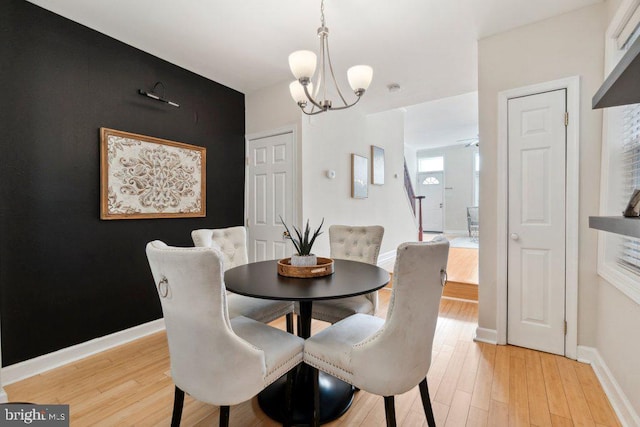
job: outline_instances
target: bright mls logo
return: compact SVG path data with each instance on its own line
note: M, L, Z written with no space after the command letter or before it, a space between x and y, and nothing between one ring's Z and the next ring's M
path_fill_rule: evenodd
M0 417L0 426L8 426L31 425L44 427L55 426L55 427L62 426L69 427L69 405L44 405L9 403L0 406L1 410Z

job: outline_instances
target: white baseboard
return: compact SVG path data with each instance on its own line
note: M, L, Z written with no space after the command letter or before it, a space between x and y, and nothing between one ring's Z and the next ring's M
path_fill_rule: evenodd
M4 389L5 388L0 388L0 403L7 403L8 401L8 397Z
M446 230L443 232L444 234L459 235L465 235L465 237L469 233L467 229L463 229L465 230Z
M396 257L396 250L391 250L378 256L377 265L380 266L380 265L393 259Z
M1 373L2 385L7 385L44 372L73 362L151 334L164 330L165 326L163 318L121 331L47 354L2 368ZM0 392L0 401L3 395Z
M473 340L477 342L481 342L497 345L497 331L489 329L483 328L478 327L476 330L476 334Z
M613 375L595 347L578 346L578 361L585 363L589 363L592 367L622 425L626 427L640 426L640 418L637 414Z

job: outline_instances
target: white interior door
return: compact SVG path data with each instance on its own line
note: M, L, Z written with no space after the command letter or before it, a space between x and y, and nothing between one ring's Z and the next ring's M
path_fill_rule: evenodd
M426 197L422 201L422 213L423 231L438 232L442 232L444 228L443 223L444 195L444 173L440 171L438 172L424 172L418 174L418 179L417 194Z
M561 355L565 355L565 268L566 250L565 246L566 164L566 89L512 99L508 100L508 269L507 273L508 311L507 343Z
M293 224L293 169L294 165L293 144L293 132L288 132L271 136L249 139L248 144L248 163L247 168L248 190L247 223L249 260L256 261L285 258L291 255L291 245L284 241L282 235L284 229L280 220L280 215L287 225Z

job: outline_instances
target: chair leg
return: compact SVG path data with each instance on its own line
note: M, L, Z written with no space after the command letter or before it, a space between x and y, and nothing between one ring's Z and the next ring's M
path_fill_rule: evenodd
M220 410L219 425L221 427L228 427L229 425L229 411L230 407L228 406L221 406L219 410Z
M385 405L386 423L387 427L396 427L395 409L394 400L394 396L384 396Z
M313 414L312 427L320 427L320 410L319 387L319 371L315 368L309 367L312 371L313 393Z
M286 316L286 326L287 332L292 334L294 333L293 326L293 313L287 313Z
M428 388L427 382L426 378L420 382L419 387L423 406L428 425L430 427L436 427L436 425L431 403Z
M183 407L184 402L184 398L185 392L179 389L176 385L174 395L174 402L172 418L171 423L171 427L179 427L181 422L181 418Z
M292 426L292 421L293 399L293 368L287 374L285 389L285 410L283 426L288 427Z

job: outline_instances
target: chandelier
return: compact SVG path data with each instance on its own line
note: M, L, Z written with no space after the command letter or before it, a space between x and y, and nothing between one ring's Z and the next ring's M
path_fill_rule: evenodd
M371 83L373 71L371 67L366 65L357 65L348 69L347 73L348 81L357 98L350 105L345 99L336 80L329 52L328 35L329 31L325 24L324 7L324 0L321 0L321 25L317 31L320 42L319 54L320 58L320 65L316 78L315 85L311 80L316 70L317 57L314 52L306 50L296 51L289 55L289 66L296 79L289 86L292 98L296 101L302 112L308 115L313 115L332 110L338 110L350 108L357 103ZM343 105L334 106L331 100L327 98L327 68L338 95ZM311 106L307 109L309 102Z

